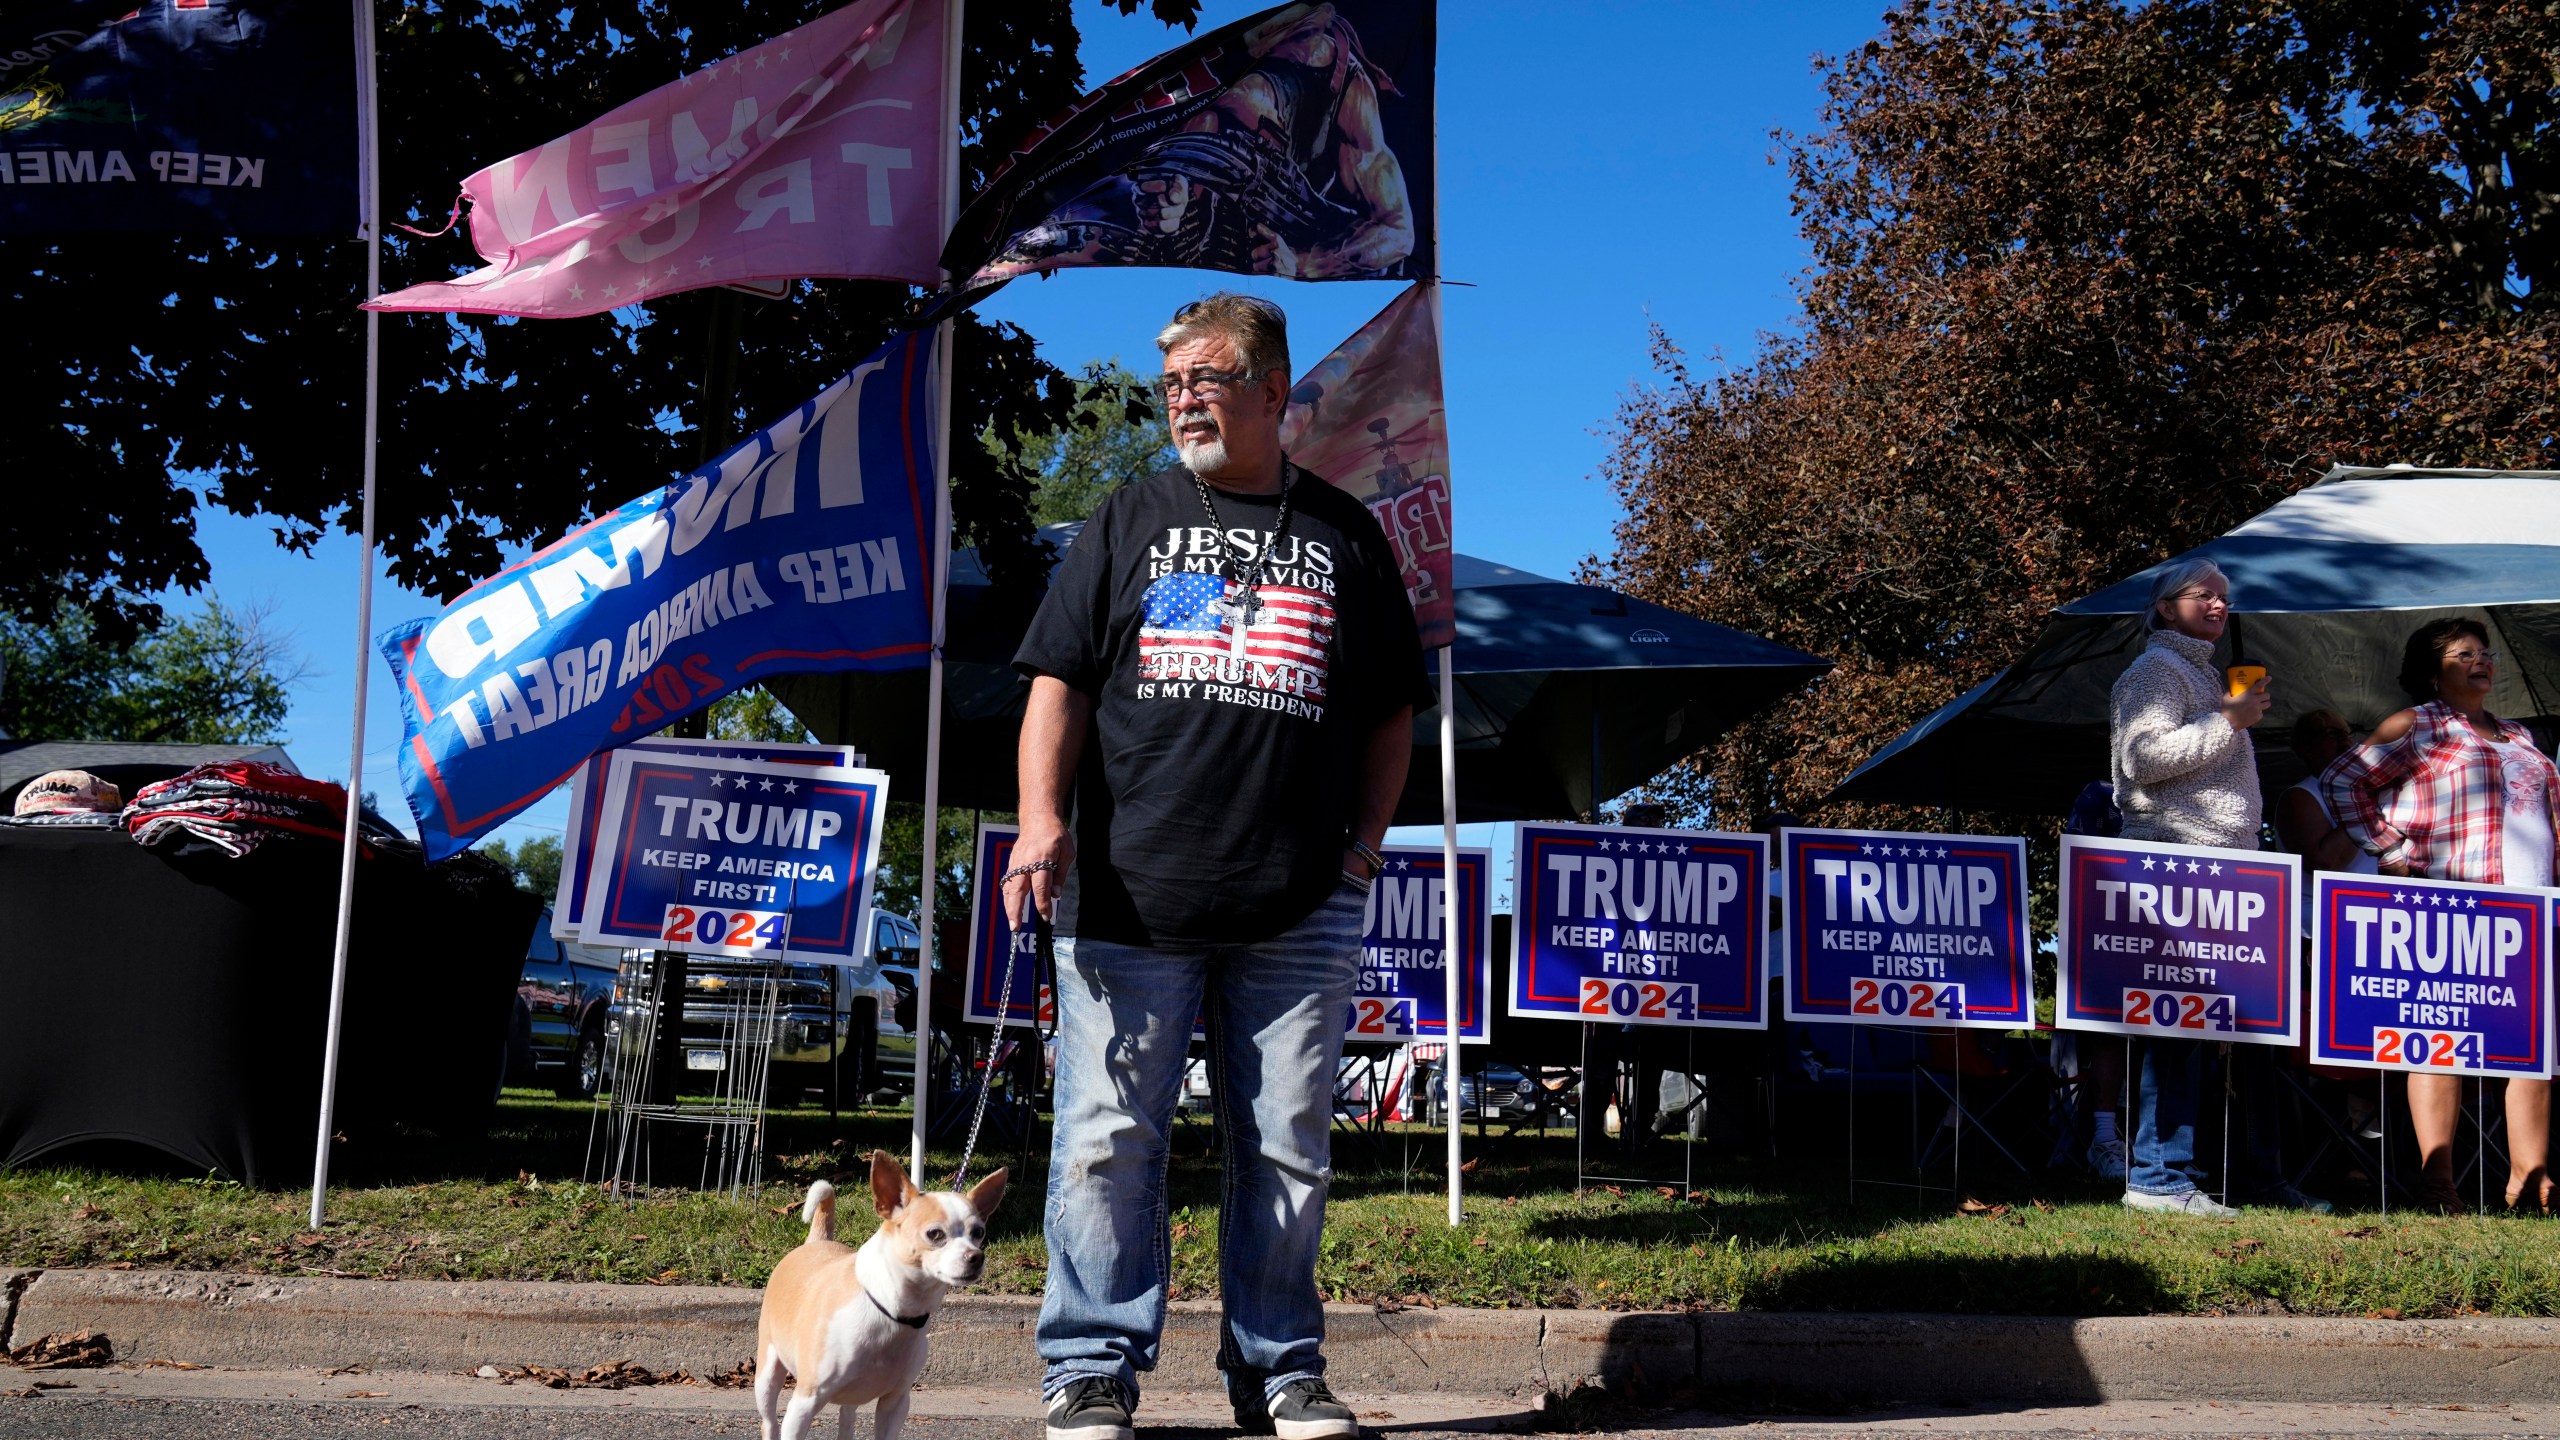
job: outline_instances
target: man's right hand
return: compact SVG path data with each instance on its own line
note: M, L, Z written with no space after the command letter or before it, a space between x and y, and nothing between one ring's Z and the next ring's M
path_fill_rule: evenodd
M1004 914L1016 928L1029 923L1033 906L1041 917L1055 921L1056 898L1075 856L1074 838L1061 819L1024 816L1008 868L1015 869L1043 860L1054 861L1054 867L1015 875L1003 883Z
M2237 696L2229 696L2220 701L2222 711L2235 729L2246 730L2254 726L2264 718L2270 705L2269 678L2262 677Z

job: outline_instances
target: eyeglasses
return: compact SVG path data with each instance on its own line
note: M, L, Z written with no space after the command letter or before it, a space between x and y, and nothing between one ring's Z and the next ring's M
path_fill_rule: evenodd
M2193 600L2209 607L2218 606L2227 610L2231 603L2228 596L2199 587L2182 591L2173 599L2182 601Z
M1252 372L1197 369L1185 376L1172 373L1161 375L1154 384L1154 392L1169 406L1186 391L1203 402L1219 400L1231 389L1239 389L1258 378Z
M2495 663L2500 657L2500 652L2494 649L2487 649L2475 651L2467 648L2444 653L2444 661L2466 666L2478 662Z

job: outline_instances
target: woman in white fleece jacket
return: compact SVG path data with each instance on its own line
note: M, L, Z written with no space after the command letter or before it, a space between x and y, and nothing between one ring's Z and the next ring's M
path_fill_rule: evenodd
M2249 727L2263 718L2269 702L2264 678L2239 696L2229 696L2212 654L2227 622L2230 584L2211 561L2194 560L2164 570L2153 587L2149 644L2116 682L2111 695L2111 773L2127 839L2241 849L2258 849L2262 806ZM2124 1202L2134 1209L2224 1215L2235 1213L2203 1194L2197 1184L2195 1136L2205 1046L2189 1040L2137 1041L2139 1088Z

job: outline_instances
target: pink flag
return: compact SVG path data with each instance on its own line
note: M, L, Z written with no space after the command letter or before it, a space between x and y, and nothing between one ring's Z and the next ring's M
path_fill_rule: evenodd
M1449 454L1434 307L1423 285L1415 285L1299 379L1292 390L1281 438L1291 460L1363 500L1379 521L1395 552L1426 650L1451 644L1455 634Z
M583 129L478 171L466 180L472 243L489 265L454 280L417 285L377 299L368 308L392 311L460 311L540 317L580 317L698 287L821 276L941 284L938 254L945 234L943 162L949 105L945 90L946 0L861 0L630 101Z

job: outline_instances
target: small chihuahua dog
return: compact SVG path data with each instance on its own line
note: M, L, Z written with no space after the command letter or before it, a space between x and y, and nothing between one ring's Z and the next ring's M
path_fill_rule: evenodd
M967 1193L923 1193L888 1154L875 1150L870 1161L871 1188L882 1223L857 1251L833 1239L835 1188L824 1180L812 1184L802 1208L809 1238L779 1262L766 1287L760 1315L755 1392L763 1440L807 1440L819 1410L830 1403L842 1407L842 1432L850 1434L849 1413L876 1400L875 1440L898 1440L909 1411L912 1388L927 1361L926 1327L952 1288L976 1281L984 1270L986 1223L1006 1189L1007 1172L999 1168ZM795 1386L787 1408L780 1400L786 1378Z

